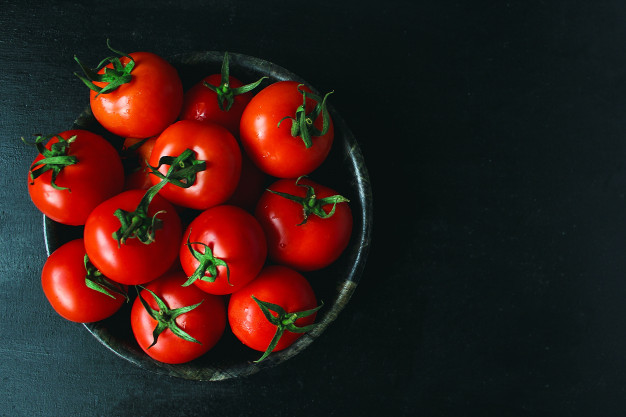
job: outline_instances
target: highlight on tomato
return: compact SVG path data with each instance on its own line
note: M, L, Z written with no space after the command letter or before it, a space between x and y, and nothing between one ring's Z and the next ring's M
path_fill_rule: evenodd
M101 136L86 130L76 129L62 132L51 137L37 136L33 143L40 153L30 166L28 192L35 206L45 215L56 222L74 226L83 225L91 211L100 203L120 192L124 185L124 173L120 157L115 148Z
M353 219L348 199L338 194L335 190L317 183L305 177L294 179L279 179L267 188L259 200L255 212L255 216L263 228L268 241L268 257L274 262L289 266L300 271L312 271L326 267L338 259L349 243L352 231Z
M96 68L92 69L86 66L75 55L75 59L85 75L74 74L90 89L90 107L95 118L105 129L121 137L144 138L157 135L178 118L183 103L183 87L177 70L163 58L151 52L136 52L128 54L112 48L108 39L107 46L109 50L119 56L108 57L101 61Z
M240 140L245 150L256 165L267 174L281 178L294 178L311 173L321 165L329 154L334 138L334 129L332 119L326 107L327 93L323 98L311 92L309 87L294 81L280 81L266 87L257 93L246 107L241 117L240 128Z
M183 242L180 248L180 262L183 269L189 278L185 285L195 284L199 288L208 293L220 295L229 294L241 288L254 279L262 269L266 260L267 252L267 246L264 233L259 223L252 215L241 208L229 205L221 205L210 208L198 215L189 225L183 235Z
M83 239L75 239L64 244L54 251L47 259L41 273L41 284L45 295L50 304L57 313L66 319L74 322L85 323L100 321L111 316L120 309L123 304L127 300L126 287L111 281L93 266L86 255Z
M130 318L131 326L134 336L142 350L153 359L170 364L186 363L203 355L216 345L225 330L227 320L225 302L219 297L202 291L196 286L182 286L186 279L182 271L167 274L153 281L140 291L132 306Z

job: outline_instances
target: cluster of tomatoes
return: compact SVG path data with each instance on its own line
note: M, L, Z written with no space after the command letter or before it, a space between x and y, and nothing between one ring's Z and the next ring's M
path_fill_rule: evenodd
M79 129L34 139L39 152L29 171L29 193L36 207L54 222L83 227L83 237L64 244L50 255L42 270L42 289L54 309L67 320L92 323L113 315L125 302L133 302L130 315L132 331L140 347L151 357L165 363L184 363L201 356L218 343L228 324L242 344L263 353L259 361L274 351L284 349L314 325L316 313L322 306L303 273L324 268L334 262L347 247L352 229L352 217L347 198L307 177L326 159L333 141L333 124L326 108L326 100L295 81L279 81L260 89L262 79L246 86L229 74L228 53L224 57L221 74L211 74L184 93L177 70L164 59L150 52L123 53L110 48L117 56L105 59L93 70L78 61L85 74L78 77L90 88L90 107L95 118L108 131L126 140L119 150L100 135Z

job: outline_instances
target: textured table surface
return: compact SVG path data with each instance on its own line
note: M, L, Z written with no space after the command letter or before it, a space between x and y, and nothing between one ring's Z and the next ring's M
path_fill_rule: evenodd
M7 1L0 2L0 236L0 416L178 416L371 416L375 415L622 416L626 413L626 131L626 6L621 2L495 2L349 1L289 2L199 1L79 2ZM260 57L294 71L323 91L336 90L331 101L349 125L362 148L374 188L375 226L368 264L350 303L318 340L289 361L246 378L208 384L155 375L113 355L80 325L63 321L49 306L39 285L40 271L46 258L41 217L28 198L25 176L35 152L22 144L19 137L67 129L86 105L87 91L75 77L74 53L90 64L102 59L106 37L124 51L146 50L166 56L190 51L225 50Z

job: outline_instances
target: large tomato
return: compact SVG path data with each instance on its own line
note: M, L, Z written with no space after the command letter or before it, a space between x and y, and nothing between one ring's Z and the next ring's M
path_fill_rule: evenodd
M266 261L267 247L264 233L257 220L250 214L239 207L227 205L221 205L210 208L199 215L189 224L183 236L183 243L180 249L180 258L181 264L190 281L206 292L219 295L232 293L245 285L257 276Z
M113 214L120 209L132 214L144 196L146 190L127 190L97 206L87 219L84 231L85 249L92 263L104 274L111 279L122 284L133 285L145 283L154 279L166 272L178 257L179 244L182 233L181 221L174 207L166 200L157 194L148 206L146 218L151 219L156 218L158 224L148 231L153 233L152 243L142 243L138 237L129 237L123 243L117 240L112 236L121 227L121 221ZM144 223L147 229L149 224ZM144 232L145 228L138 231Z
M352 233L353 219L347 200L335 191L306 178L295 179L281 179L272 184L259 200L254 214L265 231L268 243L268 257L276 263L290 266L301 271L312 271L328 266L338 258L348 245Z
M302 90L311 93L309 88L293 81L281 81L268 86L255 95L242 114L240 126L240 139L245 150L257 166L265 172L273 176L283 178L294 178L311 173L325 160L332 146L334 135L332 119L322 111L315 117L301 116L297 112L304 102ZM323 133L324 121L328 124L325 134L317 136L313 132L309 148L303 139L303 130L314 128ZM314 108L324 100L317 101L307 96L305 110L306 115L310 115ZM299 133L294 137L293 124L298 121Z
M85 258L83 239L76 239L66 243L53 252L47 260L42 270L41 279L43 291L51 305L58 314L68 320L83 323L100 321L114 314L123 304L126 299L124 287L116 287L105 279ZM88 286L88 279L92 284L105 291L100 291Z
M108 59L109 63L105 66L97 69L97 76L82 65L88 78L81 78L91 88L90 97L90 105L94 116L105 129L122 137L144 138L156 135L176 120L182 107L183 95L182 83L175 68L164 59L154 53L146 52L136 52L127 55L109 48L122 56Z
M186 188L173 184L166 184L159 193L174 204L192 209L203 210L224 202L232 195L237 186L241 171L241 152L237 141L227 129L214 123L183 120L177 122L170 126L159 136L154 145L149 162L151 166L158 167L161 174L166 175L170 167L168 163L160 164L161 158L166 157L178 157L188 149L192 151L192 156L190 160L183 162L188 165L200 162L205 162L205 169L196 173L194 178L188 181L193 183ZM154 185L163 179L151 173L151 180Z
M284 266L275 265L265 267L257 278L243 288L232 294L228 305L228 317L231 329L236 337L247 346L258 351L265 352L259 361L263 359L271 352L279 351L291 345L305 332L311 329L316 317L316 311L322 306L317 306L316 297L312 288L306 279L299 273L294 270Z
M120 192L124 184L124 173L120 158L114 147L103 137L85 130L69 130L52 137L44 147L43 142L46 138L40 137L35 141L41 153L34 161L30 171L28 191L33 202L38 209L51 219L64 224L73 225L83 225L91 211L103 201Z
M194 286L183 287L186 278L181 271L167 274L150 283L140 294L134 302L131 312L131 325L133 333L139 345L150 357L161 362L172 364L185 363L201 356L217 344L225 329L226 323L226 309L222 298L204 292Z

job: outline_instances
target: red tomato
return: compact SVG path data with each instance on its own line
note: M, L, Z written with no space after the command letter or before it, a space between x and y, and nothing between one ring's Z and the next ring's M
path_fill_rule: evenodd
M217 344L225 329L226 323L226 309L223 301L220 297L208 294L193 286L183 287L186 278L182 272L177 272L164 275L151 283L139 293L144 301L155 311L154 315L161 319L157 321L146 309L138 296L133 305L131 312L131 325L133 333L139 345L149 356L158 361L171 364L178 364L188 362L204 354ZM164 328L157 338L154 345L154 332L161 321ZM175 334L180 329L192 339L186 340L179 335ZM196 307L186 312L177 309L193 306L199 303ZM152 291L164 304L160 307L154 296L148 290Z
M165 60L157 55L149 52L137 52L129 54L134 61L128 82L123 83L111 91L104 93L98 93L92 89L90 93L90 103L93 114L100 124L109 131L122 137L144 138L157 135L169 125L175 121L179 115L183 99L183 90L182 83L175 68ZM120 56L119 62L125 69L131 60L126 56ZM93 79L93 84L97 89L106 87L108 83ZM99 76L105 73L105 67L110 73L115 64L110 63L98 71Z
M200 82L195 85L185 93L180 119L185 120L210 121L221 125L229 130L235 137L239 137L239 125L241 116L246 106L253 96L252 92L236 95L233 98L233 103L231 108L227 111L220 109L218 102L217 93L207 87L202 83L206 82L217 87L221 84L221 74L213 74L206 77ZM229 80L229 88L237 88L243 86L243 83L230 75Z
M29 194L35 206L49 218L61 223L71 225L83 225L91 211L103 201L120 192L124 184L124 176L122 164L119 155L113 146L101 136L85 130L68 130L58 135L67 141L63 147L57 136L49 140L45 147L50 157L59 156L66 156L70 158L75 158L75 162L62 168L58 173L53 184L53 175L54 169L49 169L32 181L30 175L42 166L33 165L29 174ZM45 160L44 155L40 155L33 161L34 165ZM60 187L65 189L54 188L54 184ZM74 135L76 139L70 140Z
M232 293L245 285L257 276L265 262L267 254L267 246L263 231L257 220L250 214L239 207L226 205L220 205L209 209L203 212L192 221L183 235L183 243L180 248L180 259L182 267L188 277L192 277L196 286L209 293L219 295ZM201 263L199 259L203 259L203 269L197 270Z
M284 117L296 117L296 111L303 103L303 96L299 88L299 83L292 81L280 81L269 86L260 91L250 102L242 114L240 126L240 139L245 150L256 165L265 172L273 176L283 178L294 178L308 174L320 166L327 156L332 146L334 135L332 119L328 118L328 129L326 133L320 136L312 138L312 146L308 148L300 137L294 137L291 132L293 121ZM313 122L313 126L322 132L324 118L322 112ZM317 103L311 98L306 99L306 114L310 113ZM307 87L301 87L306 91L310 91Z
M317 308L317 301L313 290L307 280L299 273L287 267L276 265L265 267L256 279L246 286L231 295L228 307L228 317L231 328L236 337L247 346L260 352L267 351L280 326L271 323L253 297L261 301L280 306L286 314L278 317L281 321L289 322L296 318L295 313L308 311ZM271 351L279 351L293 344L303 333L283 329L279 340ZM316 312L312 311L294 321L295 326L302 328L312 325L315 319Z
M126 169L127 171L124 190L135 189L144 189L146 190L152 186L149 176L149 169L147 165L152 150L156 141L156 137L152 137L146 139L126 138L123 147L123 152L127 158L125 162L127 163ZM142 142L139 147L135 149L132 147Z
M88 274L85 263L85 252L83 239L77 239L68 242L53 252L47 260L42 270L41 279L43 290L48 300L55 311L67 320L83 323L99 321L111 316L120 308L127 298L119 292L126 292L124 287L118 292L106 290L111 296L88 287L85 282ZM91 272L96 272L94 267ZM89 277L94 280L98 278Z
M241 151L235 138L223 127L213 123L184 120L175 123L166 129L158 138L154 146L149 162L151 166L157 167L161 158L167 156L176 157L180 155L187 149L193 150L195 161L206 161L206 169L197 173L193 184L186 189L173 184L166 184L159 193L171 202L180 206L201 210L223 203L232 195L239 181L241 170ZM165 175L170 166L164 163L158 171ZM157 184L162 179L151 173L150 177L153 184Z
M130 238L124 243L118 245L118 241L111 236L120 228L120 220L113 214L118 208L130 212L134 211L144 196L145 190L128 190L98 205L89 216L85 225L84 234L86 252L94 265L104 274L111 279L122 284L135 285L149 282L166 272L172 265L177 258L182 229L180 218L173 206L165 199L156 195L150 204L147 212L149 219L156 215L161 222L161 226L156 229L153 243L144 244L137 238Z
M323 218L313 213L309 214L304 224L304 209L302 204L266 190L259 200L254 214L264 229L268 243L268 257L276 263L290 266L301 271L312 271L328 266L338 258L348 245L352 230L353 220L348 201L336 203L335 212L329 217ZM276 181L268 190L292 195L307 201L307 193L314 192L313 200L321 200L338 195L335 191L305 178L297 180L284 179ZM332 203L321 204L317 202L318 207L327 215L334 208Z

